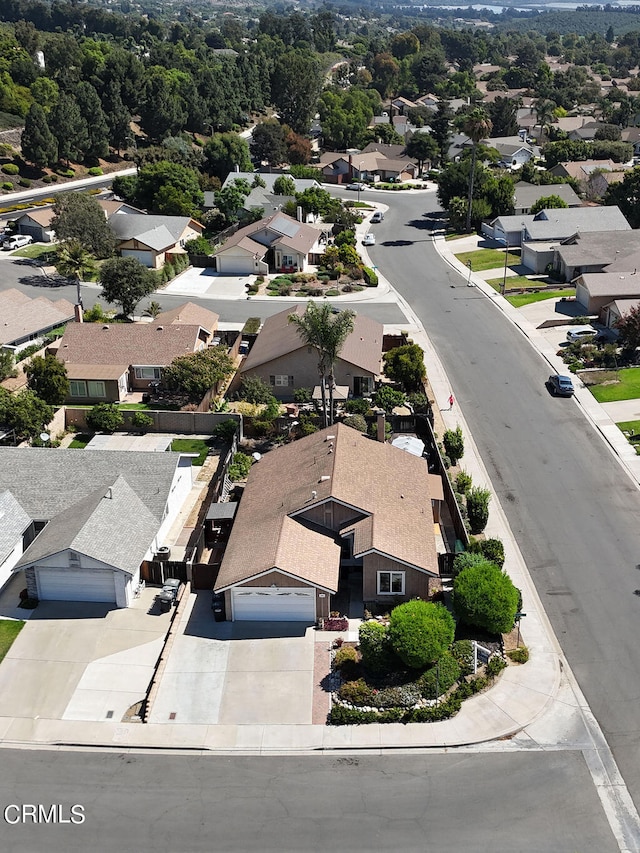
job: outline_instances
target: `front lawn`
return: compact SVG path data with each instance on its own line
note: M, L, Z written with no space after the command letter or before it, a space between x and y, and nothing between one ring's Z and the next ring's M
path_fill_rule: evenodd
M626 434L627 439L635 448L639 456L640 454L640 420L636 420L634 421L620 422L616 424L621 431Z
M193 466L202 466L210 449L210 444L206 441L199 439L173 439L171 446L171 451L185 453L194 453L199 454L197 458L192 460Z
M0 620L0 662L4 659L14 641L24 626L24 621L16 620Z
M564 296L574 296L576 291L569 291L565 290L557 291L543 291L530 293L505 295L507 299L514 307L519 308L530 304L549 299L558 299Z
M546 281L531 279L523 275L517 275L515 276L507 276L506 281L506 286L507 290L519 290L527 288L546 285ZM501 277L487 280L487 283L499 292L500 291L504 280L504 276Z
M476 272L496 268L504 266L505 260L505 253L503 250L491 249L479 249L456 254L455 257L466 265L471 260L471 271ZM507 261L507 265L518 265L522 262L520 256L509 251Z
M19 249L12 253L12 257L22 257L32 259L38 258L51 252L51 247L46 245L28 245L23 248Z
M640 368L637 367L633 368L625 368L611 374L612 379L603 384L589 385L589 389L597 401L601 403L635 399L640 398Z

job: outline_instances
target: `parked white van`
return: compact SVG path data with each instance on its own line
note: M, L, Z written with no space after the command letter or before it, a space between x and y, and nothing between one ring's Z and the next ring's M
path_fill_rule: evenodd
M29 235L15 235L6 239L3 244L3 250L12 250L21 248L33 242L33 237Z

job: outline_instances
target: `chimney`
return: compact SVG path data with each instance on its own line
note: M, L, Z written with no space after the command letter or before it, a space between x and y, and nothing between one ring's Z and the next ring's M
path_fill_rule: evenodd
M302 223L303 221L303 214L302 207L298 205L296 208L296 217L297 221Z
M81 304L74 304L74 314L75 322L79 323L83 323L83 312Z
M385 411L381 409L377 409L376 412L376 439L381 442L385 443L385 430L386 418Z

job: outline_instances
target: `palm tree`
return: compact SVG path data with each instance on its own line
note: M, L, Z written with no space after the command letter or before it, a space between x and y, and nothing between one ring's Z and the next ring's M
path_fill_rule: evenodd
M81 281L90 277L97 271L97 265L94 258L79 241L71 239L62 243L58 250L55 266L59 275L75 280L77 289L77 303L82 309L82 301L80 287Z
M466 229L467 233L471 231L471 223L472 205L477 151L477 147L481 141L489 136L492 130L492 123L485 111L480 108L475 108L468 113L463 119L461 127L463 131L472 141L472 155L469 182L468 204L467 206Z
M534 107L536 113L537 123L540 127L540 135L539 142L541 145L544 140L545 127L547 129L547 139L548 137L548 128L554 116L554 111L556 108L556 103L548 99L540 99L535 102Z
M333 368L348 335L353 331L355 312L346 309L335 314L330 304L326 303L319 305L310 301L303 315L295 313L289 315L289 322L294 324L303 343L314 348L318 354L318 370L320 378L323 418L323 427L333 424L333 395L335 386ZM327 381L329 392L329 401L327 405Z

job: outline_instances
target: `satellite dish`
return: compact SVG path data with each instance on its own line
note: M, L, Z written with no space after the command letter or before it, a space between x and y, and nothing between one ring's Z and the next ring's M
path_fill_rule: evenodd
M49 441L50 437L50 435L46 432L42 432L39 437L41 441L45 442Z

